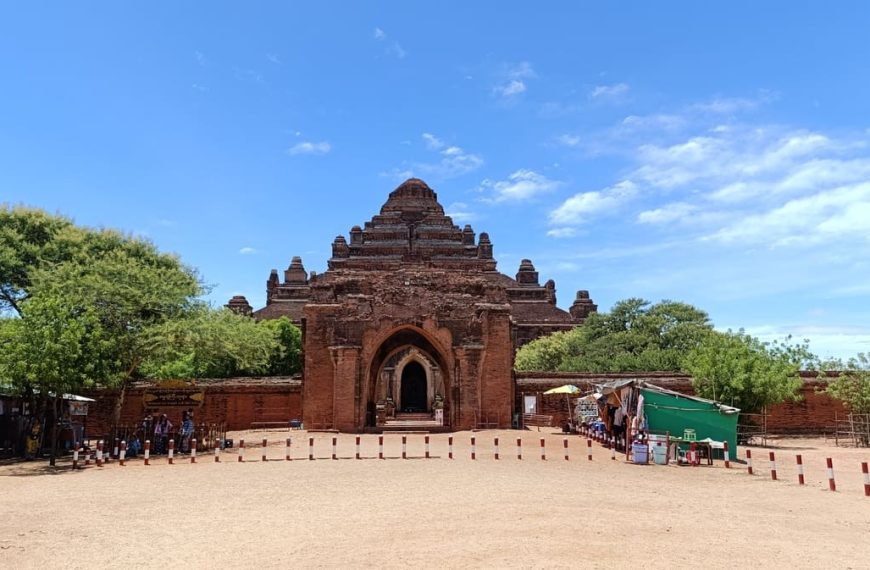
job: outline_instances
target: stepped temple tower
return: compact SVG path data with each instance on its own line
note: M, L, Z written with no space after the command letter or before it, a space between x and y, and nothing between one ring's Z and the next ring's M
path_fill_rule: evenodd
M302 327L304 343L303 420L308 428L332 428L351 432L395 426L434 423L458 430L483 426L510 427L514 405L513 362L516 348L541 335L574 327L597 309L586 291L579 291L569 312L556 307L556 289L552 279L541 285L533 263L523 259L514 279L497 271L491 240L486 232L476 235L469 224L460 230L439 204L436 193L421 179L408 179L392 192L378 214L363 225L351 228L348 236L338 235L333 242L327 271L308 275L300 258L294 256L282 279L273 269L267 282L267 305L255 312L244 297L234 297L227 305L234 310L261 320L286 316Z

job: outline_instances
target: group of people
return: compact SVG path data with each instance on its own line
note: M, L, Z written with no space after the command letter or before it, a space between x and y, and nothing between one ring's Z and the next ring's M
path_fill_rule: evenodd
M183 411L180 430L175 430L175 425L171 422L166 414L161 414L156 420L150 413L143 419L141 428L146 438L153 433L151 453L158 455L168 453L169 439L177 439L175 450L181 453L189 453L192 439L194 435L194 415L192 410ZM141 448L138 437L134 434L131 439ZM128 454L131 447L128 441Z

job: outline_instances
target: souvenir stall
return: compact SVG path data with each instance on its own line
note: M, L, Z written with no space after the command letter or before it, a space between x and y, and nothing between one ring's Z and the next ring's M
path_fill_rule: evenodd
M666 465L670 459L682 462L698 462L702 457L711 462L715 453L720 456L726 441L732 457L736 457L738 409L709 400L676 392L635 379L622 379L597 386L597 392L579 399L575 412L584 414L582 423L591 429L602 431L606 442L615 441L617 450L626 452L626 459L639 463L655 462ZM590 399L595 400L599 417L592 421L588 416Z

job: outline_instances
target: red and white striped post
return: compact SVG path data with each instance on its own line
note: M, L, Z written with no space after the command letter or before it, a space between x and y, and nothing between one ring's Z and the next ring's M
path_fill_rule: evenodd
M802 461L802 455L797 453L796 458L798 477L798 481L799 485L805 485L804 469Z
M144 465L150 465L150 448L151 444L150 440L146 440L144 446Z
M216 463L220 462L220 440L219 438L215 438L214 449L214 460Z
M78 468L79 457L80 449L80 445L78 441L76 441L74 447L72 466L73 471Z
M862 465L862 470L864 486L864 490L865 496L870 497L870 470L868 470L868 462L862 462L861 467Z
M499 438L495 436L494 441L494 458L495 460L499 460Z
M196 463L197 445L197 440L196 438L192 438L190 442L190 462L192 463Z
M474 460L476 459L476 447L475 436L471 436L471 459Z
M832 461L832 458L826 458L827 470L827 474L829 482L829 487L830 491L835 492L836 490L836 486Z
M113 455L115 458L119 457L120 443L120 442L119 438L115 438L115 443Z
M614 436L611 441L611 460L615 461L616 459L616 441Z
M517 458L518 460L522 460L522 441L521 437L516 439L517 449Z
M428 459L430 458L430 438L429 434L424 436L425 450L425 458Z
M772 480L777 480L777 475L775 457L775 452L771 451L769 453L770 471Z
M239 448L237 461L240 462L244 462L245 450L245 441L244 439L240 439L239 444Z
M268 461L267 456L267 448L268 442L266 438L263 438L262 441L261 461L263 462L267 462Z
M564 458L567 462L569 459L569 444L568 439L567 437L563 438L564 456Z
M355 438L355 459L359 460L360 458L361 460L360 451L361 438L358 434Z
M402 459L407 459L407 454L406 449L407 451L406 443L407 445L407 436L403 435L402 438Z
M168 443L168 451L167 449L168 457L168 464L173 464L174 456L174 448L175 444L174 439L170 439Z
M382 435L378 437L379 449L379 453L378 458L382 460L384 459L384 438Z
M84 450L84 465L89 467L90 463L91 455L91 451L89 447Z
M331 455L332 460L337 460L337 437L333 435L332 440L332 457Z
M449 436L448 439L448 459L453 459L453 436Z
M541 437L540 440L541 460L546 460L545 443L545 438Z
M309 437L309 460L314 460L314 439L313 437Z
M123 466L125 465L126 453L126 441L121 441L120 444L119 459L119 463L122 467Z
M592 461L592 440L589 438L587 438L587 457L588 461Z
M96 460L96 465L101 468L103 464L103 441L99 440L97 443Z
M287 439L286 437L285 448L285 460L287 461L291 461L291 454L292 438L288 437Z
M751 450L747 449L746 451L747 469L748 475L753 475L753 470L752 459Z
M723 446L724 465L726 469L730 468L730 463L729 446L727 441L724 441Z

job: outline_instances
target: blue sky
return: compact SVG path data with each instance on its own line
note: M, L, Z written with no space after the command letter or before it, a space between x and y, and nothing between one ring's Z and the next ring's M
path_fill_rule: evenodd
M7 3L0 10L0 202L29 204L71 216L84 225L113 227L146 237L200 269L217 304L238 293L261 307L268 270L286 268L292 255L301 255L309 271L324 271L332 238L371 218L401 179L414 174L429 182L456 223L490 233L500 270L513 276L522 258L532 258L543 279L555 278L560 306L569 306L577 289L588 289L603 310L627 296L688 301L708 311L718 328L743 328L764 338L807 337L821 355L848 356L870 348L870 5L862 2L672 3L554 3L547 6L500 2L376 3L221 3L75 4Z

